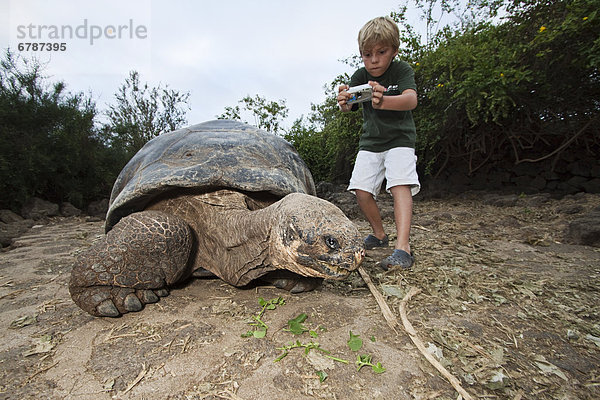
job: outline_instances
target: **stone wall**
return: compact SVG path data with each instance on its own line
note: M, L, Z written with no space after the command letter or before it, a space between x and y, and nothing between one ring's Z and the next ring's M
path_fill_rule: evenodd
M581 192L594 193L600 193L600 161L592 158L569 161L561 160L553 164L551 160L534 163L525 162L515 165L507 162L498 164L494 166L486 166L470 174L467 166L459 164L447 167L438 177L421 176L425 196L429 195L435 197L444 193L459 193L470 190L483 190L503 192L532 194L537 193L548 193L559 196Z

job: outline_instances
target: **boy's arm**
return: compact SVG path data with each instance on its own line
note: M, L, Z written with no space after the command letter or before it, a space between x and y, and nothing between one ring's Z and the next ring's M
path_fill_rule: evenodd
M374 109L398 111L409 111L416 108L418 102L416 90L411 89L407 89L402 92L402 94L393 96L385 96L383 95L386 89L381 85L374 81L369 81L369 83L373 88L373 92L372 105Z

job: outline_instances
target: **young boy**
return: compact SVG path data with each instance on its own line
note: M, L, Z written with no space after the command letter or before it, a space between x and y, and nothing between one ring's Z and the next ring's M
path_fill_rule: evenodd
M374 232L365 238L365 249L388 246L388 238L384 230L378 206L375 200L385 176L387 183L386 190L392 194L394 203L394 214L397 233L397 240L394 252L379 264L386 269L392 266L411 267L414 262L409 243L413 203L411 198L419 192L420 186L416 169L415 143L416 131L411 112L417 105L417 96L413 70L406 62L393 59L398 55L399 43L399 28L390 17L378 17L366 23L359 32L358 39L359 49L364 65L352 75L349 85L339 86L338 105L343 112L358 110L358 104L347 104L351 96L346 90L351 87L368 83L373 89L372 100L362 103L364 120L363 131L359 143L359 149L348 190L355 192L358 204Z

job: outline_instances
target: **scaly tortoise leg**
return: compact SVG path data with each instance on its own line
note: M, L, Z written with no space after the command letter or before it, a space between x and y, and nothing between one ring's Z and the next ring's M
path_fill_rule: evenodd
M167 287L190 276L191 272L188 262L193 242L191 230L186 222L181 218L158 211L142 211L125 217L110 230L103 240L97 243L79 257L73 269L69 287L72 298L77 305L87 312L95 316L116 317L128 312L140 311L145 304L157 302L160 297L168 295Z

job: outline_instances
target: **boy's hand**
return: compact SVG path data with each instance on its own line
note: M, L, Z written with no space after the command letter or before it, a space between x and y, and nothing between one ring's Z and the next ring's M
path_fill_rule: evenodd
M387 89L378 83L379 82L373 81L369 81L368 84L372 86L373 90L372 99L372 105L374 109L381 109L381 108L383 104L383 94L386 90Z
M385 105L384 102L384 98L383 94L388 90L376 81L369 81L368 84L372 86L373 90L372 97L372 107L376 109L398 111L407 111L415 109L418 103L417 92L413 89L406 89L399 95L385 96Z
M342 85L338 87L338 95L337 97L338 105L341 111L350 111L351 109L351 105L347 104L347 101L351 98L351 94L350 94L346 91L350 88L349 87L348 85Z

